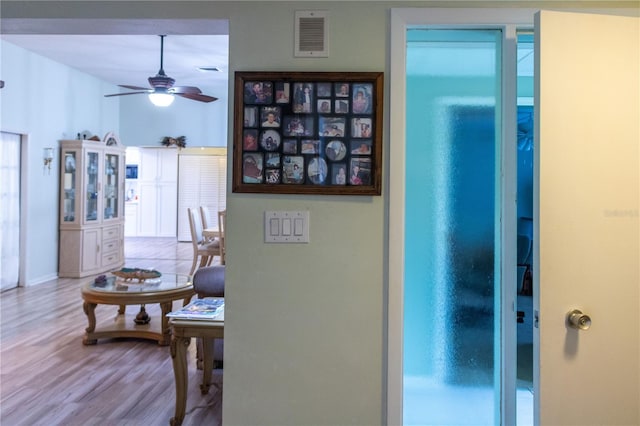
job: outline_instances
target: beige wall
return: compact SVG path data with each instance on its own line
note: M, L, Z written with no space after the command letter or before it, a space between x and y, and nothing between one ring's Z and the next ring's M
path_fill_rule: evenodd
M223 417L226 425L375 425L385 423L385 371L387 206L388 194L385 175L382 196L319 196L228 194L228 260ZM389 11L391 7L452 4L421 2L177 2L116 2L43 2L32 8L25 2L3 1L3 17L230 18L230 71L384 71L388 80L388 49ZM328 10L330 14L330 54L328 58L293 59L294 10ZM297 245L263 244L263 214L265 210L310 210L310 243ZM387 170L388 146L392 142L384 131L384 174ZM467 6L497 6L506 2L458 2ZM388 96L385 92L385 123L388 123ZM518 2L523 6L536 7L534 3ZM233 106L229 104L229 119L233 118Z
M374 425L382 422L383 389L384 317L384 197L354 197L230 195L228 201L228 312L225 367L224 418L227 424L279 425L350 424ZM243 8L247 13L230 22L230 62L233 70L378 71L385 71L388 7L334 3L329 5L278 3ZM293 10L321 8L330 11L330 56L324 59L293 59ZM263 211L290 210L310 210L310 243L302 245L263 244Z

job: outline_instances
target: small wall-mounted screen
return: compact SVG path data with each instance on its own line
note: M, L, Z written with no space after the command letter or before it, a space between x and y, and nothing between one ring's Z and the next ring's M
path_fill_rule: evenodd
M137 179L138 177L138 166L136 165L126 165L126 179Z

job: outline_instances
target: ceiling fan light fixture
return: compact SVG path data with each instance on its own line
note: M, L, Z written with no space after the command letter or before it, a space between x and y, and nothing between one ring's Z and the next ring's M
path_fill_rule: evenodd
M174 86L175 80L164 73L163 66L163 42L165 35L160 35L161 40L160 59L160 67L156 75L148 78L151 89L130 85L118 85L121 87L133 90L133 92L127 92L104 95L108 97L139 94L148 94L149 99L155 106L166 107L172 104L175 95L185 98L206 103L216 101L216 97L206 95L202 93L200 89L194 86Z
M174 100L174 95L167 93L150 93L148 96L150 100L155 106L162 107L166 107L172 104Z

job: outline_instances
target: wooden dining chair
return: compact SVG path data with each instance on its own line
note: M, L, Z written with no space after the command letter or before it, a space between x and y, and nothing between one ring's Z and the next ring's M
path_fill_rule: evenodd
M197 209L188 208L188 214L190 225L190 229L194 255L190 276L193 275L198 265L201 267L210 265L215 256L220 256L222 261L222 254L220 240L218 239L211 241L204 240L202 223L199 210Z
M214 225L211 216L210 209L205 206L200 206L199 209L202 223L203 231L203 236L206 241L212 241L218 238L218 230L214 228Z
M218 218L219 238L220 242L221 260L221 264L226 265L225 231L226 231L226 209L218 212Z

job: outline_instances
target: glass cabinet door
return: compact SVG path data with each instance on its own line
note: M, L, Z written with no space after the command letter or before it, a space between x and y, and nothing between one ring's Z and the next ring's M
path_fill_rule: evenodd
M103 202L104 210L104 218L105 220L119 217L118 216L118 205L119 201L118 197L119 193L118 189L119 169L119 156L114 154L105 154L105 161L104 192L104 198Z
M99 189L98 185L99 167L99 154L96 152L87 152L86 163L86 206L85 210L86 218L85 216L86 221L96 221L98 218L98 193Z
M63 155L64 161L63 189L64 193L63 210L63 222L74 222L76 214L76 151L65 151Z

